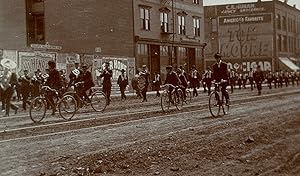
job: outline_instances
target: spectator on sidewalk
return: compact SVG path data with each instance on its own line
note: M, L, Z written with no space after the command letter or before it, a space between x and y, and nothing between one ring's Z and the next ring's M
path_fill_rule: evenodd
M262 85L263 80L264 82L264 75L262 70L261 69L260 65L257 65L256 71L254 73L254 79L255 81L257 86L256 86L258 91L258 95L261 95Z
M156 91L156 96L159 97L160 96L160 92L159 92L161 84L162 84L161 77L159 73L160 72L155 72L155 74L153 82L153 90Z
M121 71L121 75L119 75L117 82L118 86L119 84L121 95L121 100L124 100L122 99L126 100L126 98L125 91L128 84L128 78L125 72L126 72L123 68Z
M103 91L104 93L107 97L107 105L111 104L110 103L111 88L112 86L111 80L112 76L112 71L109 67L109 62L106 62L105 65L105 67L103 71L100 75L100 78L103 78Z
M20 81L20 87L22 98L22 106L24 111L26 111L27 107L28 99L30 95L31 91L31 79L28 74L28 70L24 70L24 74L25 75L21 76Z

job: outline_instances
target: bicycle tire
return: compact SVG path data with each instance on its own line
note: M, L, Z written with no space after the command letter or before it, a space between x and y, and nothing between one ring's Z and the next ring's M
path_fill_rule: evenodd
M162 92L161 97L161 107L163 112L168 112L170 107L170 102L168 94L168 90L167 92L166 90Z
M214 91L210 94L209 99L209 110L212 116L214 117L218 117L220 115L221 103L220 97L218 93Z
M77 111L77 103L75 98L71 95L65 95L59 100L58 105L59 113L62 118L66 120L71 120L73 118Z
M190 104L192 101L192 94L190 90L188 89L186 89L186 97L185 102L186 104Z
M181 89L179 89L177 90L178 94L178 95L174 92L172 93L173 97L173 99L175 102L176 109L180 111L181 109L182 111L184 101L183 97L183 93Z
M223 102L222 106L223 114L226 115L229 113L230 107L230 102L228 99L228 105L225 104L223 100ZM228 92L227 91L227 93L228 93Z
M93 93L91 97L91 107L97 112L103 112L105 110L108 103L108 100L105 94L101 91L97 91Z
M37 97L35 98L31 101L29 109L29 113L31 120L35 123L40 122L45 118L46 114L46 108L47 110L45 99L41 97Z

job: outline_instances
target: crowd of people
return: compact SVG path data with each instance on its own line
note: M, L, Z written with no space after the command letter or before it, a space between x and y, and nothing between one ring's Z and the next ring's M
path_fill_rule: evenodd
M268 71L266 72L262 71L259 65L254 69L246 73L240 73L233 70L228 70L227 64L222 61L222 56L218 53L215 54L216 63L212 67L207 67L207 69L201 73L197 70L195 65L192 66L190 72L187 72L183 65L176 68L169 66L166 67L166 79L162 80L161 76L158 71L154 73L153 80L150 80L151 74L148 70L146 65L143 65L141 69L132 80L131 84L138 97L142 98L142 102L147 101L147 92L151 83L152 90L156 91L156 96L159 97L162 84L171 84L170 91L178 85L184 92L184 98L186 98L185 91L188 87L192 89L192 95L197 97L200 86L203 86L203 90L209 95L212 90L213 81L221 82L221 91L224 95L228 104L229 96L226 89L229 85L232 94L235 89L245 89L249 86L252 91L256 87L258 91L258 95L261 95L262 83L267 83L269 89L292 85L299 85L300 77L300 72L279 71L275 72ZM67 77L64 71L57 71L55 61L48 61L48 67L43 74L38 68L30 77L28 70L24 70L22 76L18 77L16 73L12 72L9 67L3 67L4 71L0 78L0 95L2 103L2 111L5 112L5 116L9 116L10 107L17 113L19 108L10 101L15 99L22 102L22 110L26 111L31 99L41 95L41 86L46 85L60 92L64 92L72 86L79 96L84 100L90 102L89 96L91 93L91 88L95 86L91 72L88 70L88 66L84 64L75 63L73 69ZM109 106L112 86L112 71L107 61L100 75L102 81L103 91L108 99L107 103ZM128 77L126 73L126 70L122 69L117 81L119 86L122 100L126 99L125 91L129 83ZM52 114L55 114L54 95L50 92L48 95L52 109Z

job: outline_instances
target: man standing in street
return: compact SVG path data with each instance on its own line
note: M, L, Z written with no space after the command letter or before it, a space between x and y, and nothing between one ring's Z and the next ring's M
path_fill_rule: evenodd
M125 72L126 72L123 68L121 71L121 75L119 75L117 83L119 85L121 94L121 100L124 100L122 99L126 100L126 98L125 91L128 84L128 78Z
M112 75L112 71L109 67L109 62L106 62L105 65L105 67L103 71L100 75L100 78L104 77L103 78L103 91L104 93L107 97L107 105L111 104L110 103L110 97L112 84L111 81Z
M198 96L197 88L201 87L200 86L200 78L201 80L199 72L197 70L195 64L194 66L193 64L192 69L190 76L190 82L191 86L193 89L193 96L196 97Z
M209 96L211 92L211 88L212 80L213 72L212 72L210 67L207 67L207 70L205 74L204 75L204 80L203 80L205 83L208 90L208 94Z
M24 74L20 79L20 85L22 98L23 102L22 106L24 111L26 111L27 102L30 95L31 90L30 83L31 79L28 75L28 70L24 70Z
M155 74L153 84L154 89L156 92L156 96L159 97L160 95L159 91L160 89L160 85L162 84L161 77L159 73L160 72L155 72Z
M147 69L146 65L143 65L142 67L142 71L139 73L140 75L141 78L142 76L144 83L142 83L143 85L144 84L143 88L141 89L141 93L143 98L142 102L148 101L147 100L146 96L149 84L149 78L150 74ZM139 83L140 85L141 83Z
M264 82L264 75L262 70L261 69L260 65L257 65L256 71L254 73L254 79L256 83L258 92L258 95L261 95L262 85L263 80Z
M248 74L248 78L251 89L252 92L254 85L253 87L254 82L253 75L254 73L252 68L250 68L250 72Z

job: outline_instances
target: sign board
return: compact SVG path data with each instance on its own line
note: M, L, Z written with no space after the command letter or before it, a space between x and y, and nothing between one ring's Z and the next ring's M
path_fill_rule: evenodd
M253 3L247 3L235 4L221 5L217 6L217 10L218 16L222 16L239 15L253 14L262 13L270 13L272 12L274 7L273 7L272 3L274 2L255 2Z
M102 52L102 48L100 47L96 47L95 50L96 53L101 53Z
M224 25L241 24L248 24L255 23L253 24L262 23L270 23L272 22L272 18L271 14L257 14L255 15L250 15L240 16L236 16L220 17L219 20L219 25Z
M39 69L43 72L45 72L45 69L48 68L48 61L53 60L55 60L56 56L56 54L55 53L37 52L20 52L18 53L19 57L18 58L19 70L27 70L30 72L28 73L33 73L38 69Z
M41 49L48 50L46 49L51 50L60 50L63 48L60 46L49 45L47 42L45 45L37 44L31 44L30 47L34 49Z

